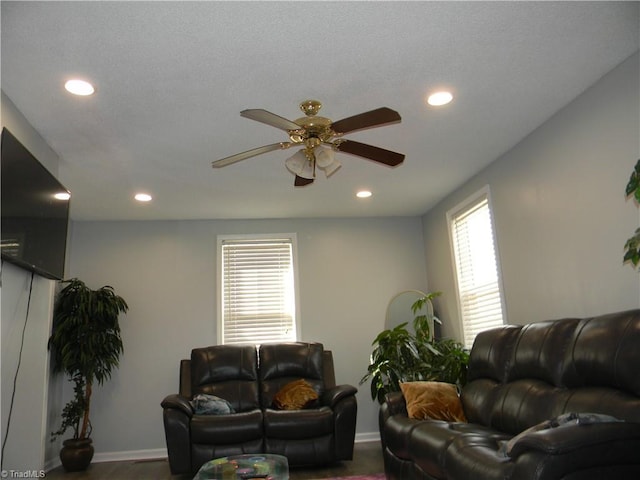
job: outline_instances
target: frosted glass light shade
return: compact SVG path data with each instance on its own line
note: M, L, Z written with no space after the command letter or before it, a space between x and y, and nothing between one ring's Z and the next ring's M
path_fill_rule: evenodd
M315 176L312 161L308 159L303 149L299 151L285 161L285 165L288 170L292 173L301 177L309 179L314 179Z
M327 178L334 174L335 172L341 168L341 165L336 159L332 164L327 167L323 168L323 172L324 171Z
M340 162L336 161L333 150L325 148L318 147L316 150L316 162L317 166L323 170L327 178L337 171L341 166Z
M296 174L302 170L307 159L302 150L300 150L290 157L285 161L285 166L291 173Z
M334 152L328 148L317 147L315 155L316 155L316 162L318 167L323 169L328 167L335 161L334 156Z

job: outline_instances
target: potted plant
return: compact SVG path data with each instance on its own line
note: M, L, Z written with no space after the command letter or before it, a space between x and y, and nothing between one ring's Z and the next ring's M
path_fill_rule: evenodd
M637 267L640 262L640 228L638 228L633 236L628 239L625 245L625 253L623 261L632 263L634 267ZM633 196L636 202L640 203L640 160L638 160L631 175L625 191L627 198Z
M441 324L437 317L428 315L417 315L413 320L414 334L407 329L407 322L381 332L372 343L374 347L367 372L360 381L361 384L371 379L371 397L381 403L389 392L400 391L400 383L411 381L438 381L456 384L461 387L466 381L466 373L469 354L462 344L450 339L435 339L431 331L431 320ZM414 315L442 292L432 292L414 302L411 307Z
M115 294L112 287L104 286L95 291L91 289L76 278L61 282L67 285L59 292L54 309L52 334L49 339L48 346L52 353L54 372L64 372L74 384L74 396L63 409L61 428L52 434L52 440L65 433L70 427L73 431L73 437L64 441L60 457L66 471L81 471L87 468L93 456L90 415L92 390L95 382L101 385L106 380L110 378L112 370L117 367L123 348L118 319L119 314L128 311L128 306L124 299Z

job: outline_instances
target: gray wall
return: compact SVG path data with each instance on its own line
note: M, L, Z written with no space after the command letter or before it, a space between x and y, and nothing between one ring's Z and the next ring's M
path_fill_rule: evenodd
M38 470L44 468L46 453L50 448L48 432L52 430L48 411L52 409L59 410L60 402L60 392L53 381L50 385L49 358L46 346L50 329L55 282L36 275L31 289L31 273L3 261L1 279L1 372L2 388L1 392L2 442L6 433L7 439L2 465L5 470ZM2 91L1 98L2 126L8 128L55 176L58 166L58 157L15 107ZM12 393L14 397L10 423L9 416ZM11 426L7 434L7 423ZM20 350L23 356L20 362ZM16 380L14 394L14 376Z
M77 222L73 224L69 275L81 278L93 289L108 283L129 302L130 312L120 320L125 350L118 370L109 383L94 390L93 435L97 460L160 455L165 447L160 401L166 394L177 392L179 359L188 357L192 348L216 343L216 234L296 232L298 241L299 279L302 340L323 342L334 354L337 382L357 385L367 368L372 339L383 329L387 301L400 290L426 287L421 218L407 218L263 220L243 221ZM362 385L358 394L359 408L357 430L359 440L377 437L377 405L370 398L369 385Z
M437 300L438 311L445 320L444 332L458 338L460 329L445 212L485 185L490 186L505 298L508 323L518 324L567 316L585 316L640 307L640 274L622 263L623 245L639 224L639 214L636 202L625 199L624 190L639 155L640 110L638 53L611 72L499 159L452 194L424 216L425 252L429 285L432 290L442 290L446 294Z

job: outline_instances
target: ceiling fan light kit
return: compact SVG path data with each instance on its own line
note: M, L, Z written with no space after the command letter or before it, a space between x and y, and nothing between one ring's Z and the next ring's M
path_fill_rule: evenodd
M315 180L315 171L316 167L324 171L327 178L337 171L341 166L340 162L335 159L335 155L331 149L321 147L317 147L313 150L304 149L300 150L286 160L285 165L288 170L295 175L311 180Z
M400 122L402 117L396 112L386 107L366 112L334 122L327 118L316 115L322 106L318 100L306 100L300 104L300 108L306 116L292 121L262 109L251 109L240 111L241 116L278 128L287 132L290 141L271 144L256 148L212 162L212 167L219 168L262 154L279 149L287 149L293 146L303 147L285 161L285 166L295 177L294 185L300 187L314 182L316 175L316 167L324 171L327 178L334 174L342 165L335 157L334 150L368 159L378 163L393 167L398 165L404 161L404 155L367 144L341 138L344 134L359 130L387 125Z

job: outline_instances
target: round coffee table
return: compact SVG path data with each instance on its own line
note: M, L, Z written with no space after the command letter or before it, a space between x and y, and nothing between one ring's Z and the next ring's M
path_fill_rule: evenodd
M273 454L244 454L225 457L212 460L206 463L202 466L193 480L251 480L255 479L266 480L289 480L289 475L288 462L286 457Z

